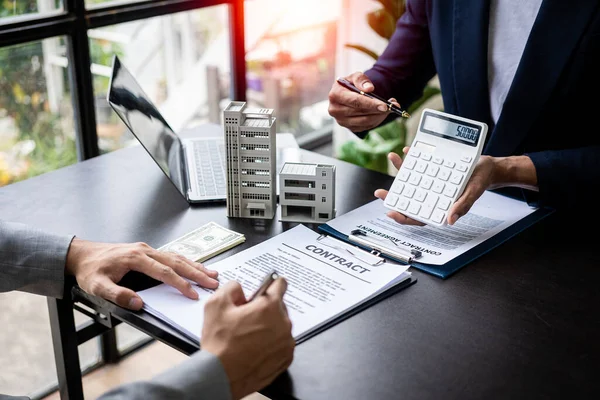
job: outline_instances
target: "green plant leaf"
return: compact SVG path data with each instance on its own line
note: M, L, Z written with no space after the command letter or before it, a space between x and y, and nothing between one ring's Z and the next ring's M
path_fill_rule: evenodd
M367 13L367 21L369 25L378 35L387 40L389 40L393 34L395 30L396 21L393 16L389 12L384 9L380 9Z
M345 47L350 48L352 48L362 52L371 57L375 60L377 60L379 56L378 55L377 53L361 45L353 44L345 44Z
M363 143L363 141L359 141L359 142L351 140L343 144L340 148L338 158L344 161L379 172L387 174L388 163L387 158L387 153L383 152L379 153L373 151L373 149Z
M405 137L406 132L406 128L403 122L406 120L397 119L392 121L373 129L369 133L369 135L376 133L381 139L383 141L398 140L396 139Z
M343 143L338 152L338 158L344 161L386 174L388 173L388 163L387 156L391 151L400 154L402 149L405 145L406 135L406 127L403 120L395 120L370 131L363 140L359 141L351 140Z
M393 17L396 22L399 19L405 11L405 0L377 0Z

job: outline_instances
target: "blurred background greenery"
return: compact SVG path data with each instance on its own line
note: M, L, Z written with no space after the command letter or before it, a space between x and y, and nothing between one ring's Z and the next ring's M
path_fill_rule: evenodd
M408 119L399 118L371 130L363 140L349 140L343 143L338 152L338 158L366 168L387 174L389 170L387 155L390 151L401 154L402 148L410 143L411 138L409 134L409 120L420 119L418 111L427 101L441 94L440 89L432 85L427 85L424 90L422 96L405 110L412 116ZM396 23L406 10L405 0L376 0L379 4L378 8L366 14L367 22L371 29L379 36L389 41L395 30ZM362 44L349 43L344 46L364 53L376 61L379 56L377 52Z
M74 130L74 119L70 93L68 83L67 68L61 68L63 85L58 112L50 109L47 76L44 70L44 57L55 55L44 51L42 40L14 46L0 48L0 118L11 121L11 127L16 133L0 141L0 186L25 179L75 163L77 158ZM119 45L108 41L90 40L91 62L109 66L113 54L122 54ZM37 0L4 1L0 0L0 18L39 12ZM109 79L97 76L94 80L95 93L106 93ZM47 39L55 43L60 55L66 53L66 44L63 38ZM60 8L60 1L56 0L56 8ZM105 0L92 0L97 4Z

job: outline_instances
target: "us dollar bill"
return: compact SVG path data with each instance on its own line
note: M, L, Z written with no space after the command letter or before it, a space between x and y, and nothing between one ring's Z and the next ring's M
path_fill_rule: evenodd
M159 248L160 251L173 252L186 257L191 260L199 262L203 261L245 241L245 236L237 232L225 228L214 222L210 222Z

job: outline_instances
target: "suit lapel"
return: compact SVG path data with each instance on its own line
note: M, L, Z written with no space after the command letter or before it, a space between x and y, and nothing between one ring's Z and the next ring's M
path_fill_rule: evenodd
M455 100L457 115L485 122L490 120L489 94L487 76L487 58L489 15L489 0L454 0L453 19L453 36L452 45L453 53Z
M497 156L507 156L513 154L528 133L554 88L572 52L584 30L595 6L597 6L597 0L579 0L575 6L572 2L561 0L544 0L539 11L525 48L496 126L485 148L485 153Z

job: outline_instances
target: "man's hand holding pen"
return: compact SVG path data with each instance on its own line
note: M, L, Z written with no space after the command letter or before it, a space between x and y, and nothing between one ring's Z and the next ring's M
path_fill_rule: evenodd
M349 90L336 81L331 88L329 95L329 114L336 119L337 123L355 132L359 132L371 129L381 124L390 113L389 107L383 102L379 100L371 98ZM375 88L373 84L366 75L360 72L356 72L344 78L357 88L366 93L373 93ZM399 108L401 107L393 97L389 101Z

